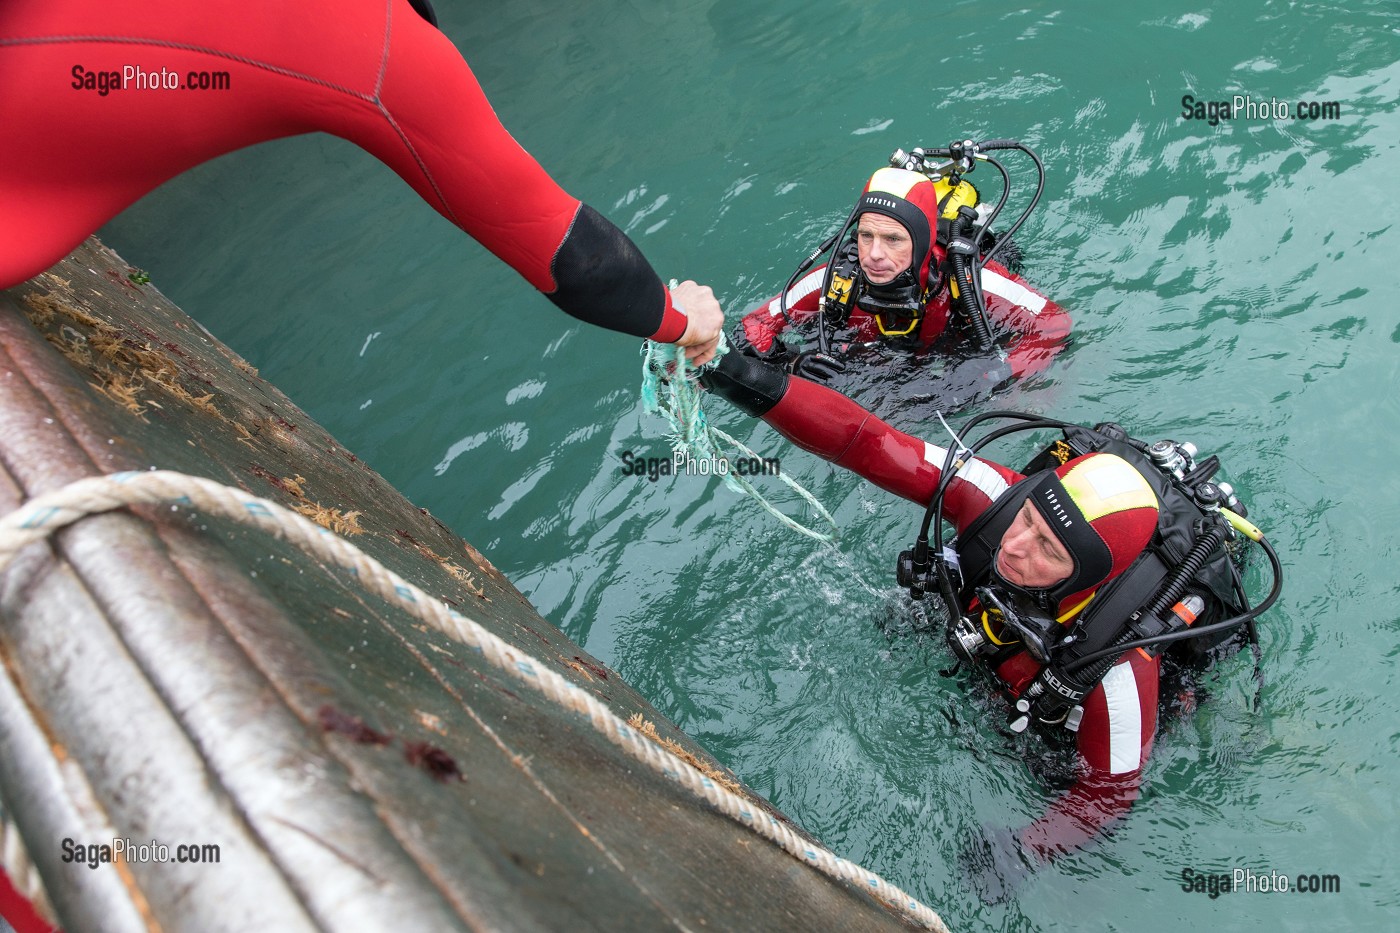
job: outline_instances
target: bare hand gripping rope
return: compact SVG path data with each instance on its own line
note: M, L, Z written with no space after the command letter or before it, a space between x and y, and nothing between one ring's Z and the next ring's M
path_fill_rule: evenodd
M21 549L88 515L130 505L178 504L259 528L295 545L311 556L348 572L366 589L401 608L487 659L497 669L541 692L553 702L584 716L609 741L742 825L825 874L864 890L909 921L940 933L947 929L936 913L884 879L799 836L788 827L716 783L633 728L586 691L579 688L535 658L515 648L388 569L340 537L277 504L208 480L168 471L124 473L82 480L30 501L0 521L0 572ZM27 863L16 829L0 822L0 857L16 886L33 885L22 893L36 902L44 896L37 875Z

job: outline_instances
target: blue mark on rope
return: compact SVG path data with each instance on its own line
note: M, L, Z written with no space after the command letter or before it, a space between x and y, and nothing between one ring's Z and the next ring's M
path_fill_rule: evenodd
M537 676L535 669L528 661L516 661L516 666L519 671L528 676L533 677Z
M708 789L714 786L710 780L706 777L702 776L701 781L704 788Z
M618 726L618 732L621 737L631 739L631 733L629 729L625 726Z
M143 474L133 471L125 471L109 475L109 479L118 483L125 483Z
M188 495L183 495L170 501L176 504L183 504L192 506L193 505L192 501Z
M416 599L411 590L409 590L405 585L395 584L395 593L402 598L410 602L416 602Z
M679 773L670 768L666 768L662 770L664 775L669 778L678 780L680 776Z
M244 502L245 510L250 514L256 516L271 517L271 513L263 503L255 501Z
M743 820L748 821L752 821L752 814L748 811L741 811L740 815Z
M868 884L873 888L879 888L879 880L873 877L868 879Z
M40 527L48 522L59 510L57 507L49 507L37 513L23 523L19 527L27 529Z
M818 860L816 852L810 849L807 849L805 855L806 853L806 858L814 862Z

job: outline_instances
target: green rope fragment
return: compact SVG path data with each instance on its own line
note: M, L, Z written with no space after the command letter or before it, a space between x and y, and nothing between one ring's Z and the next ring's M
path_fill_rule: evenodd
M726 468L720 472L727 486L736 492L749 495L785 525L822 543L833 543L839 538L839 528L828 510L808 490L780 471L778 477L810 504L817 513L831 528L831 532L822 532L806 526L778 510L744 477L738 474L723 451L723 443L757 460L759 455L740 441L709 423L701 403L703 393L698 384L700 370L690 366L681 347L646 340L642 346L643 364L642 399L645 412L665 417L670 429L668 437L675 455L723 462ZM706 367L713 367L730 350L722 333L716 356Z

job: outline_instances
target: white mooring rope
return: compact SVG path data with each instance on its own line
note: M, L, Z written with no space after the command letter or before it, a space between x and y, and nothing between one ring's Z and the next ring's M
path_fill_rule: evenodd
M405 580L339 536L270 501L204 479L170 471L122 473L82 480L30 501L0 521L0 572L20 549L89 514L137 504L180 504L262 529L351 574L366 589L399 606L480 655L497 668L541 692L552 701L585 716L598 732L632 756L686 789L732 819L820 871L864 890L904 917L928 929L944 933L948 929L934 911L879 876L814 843L803 840L788 827L715 782L632 727L586 691ZM9 874L17 886L36 873L16 871ZM0 828L0 840L18 835L8 828Z

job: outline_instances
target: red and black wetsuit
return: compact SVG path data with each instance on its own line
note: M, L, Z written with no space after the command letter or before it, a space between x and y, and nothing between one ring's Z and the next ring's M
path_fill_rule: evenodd
M1024 848L1043 860L1058 852L1075 849L1126 812L1137 797L1140 775L1154 739L1158 704L1159 661L1135 650L1125 654L1084 700L1084 714L1078 733L1080 767L1075 784L1044 816L1017 834ZM846 397L827 388L794 376L789 378L778 402L761 417L796 445L860 475L884 489L922 505L930 501L938 483L947 450L894 429ZM945 513L960 533L1023 476L994 462L975 459L957 473L944 499ZM1040 665L1022 651L1003 662L995 671L1013 695L1019 695L1039 673Z
M615 226L562 190L501 125L470 69L450 41L401 0L0 0L0 124L7 137L0 149L0 288L12 286L50 267L111 217L169 178L224 153L272 139L320 130L347 139L386 163L442 215L476 239L572 316L612 329L674 343L688 323L635 245ZM158 88L164 71L177 84L199 83L200 75L227 75L225 87L207 90Z
M981 279L991 325L1018 335L1011 343L1006 361L1016 379L1047 369L1055 354L1065 345L1070 329L1070 317L1062 307L1034 289L1023 279L994 261L987 263ZM788 326L776 296L741 319L745 338L761 353L767 353L775 340ZM824 264L797 281L787 294L787 312L794 325L814 317L819 310L822 285L826 269ZM918 333L919 345L928 347L944 333L950 317L950 293L945 286L928 301ZM873 317L857 306L852 311L847 325L855 330L853 341L874 342L882 339ZM944 248L934 246L934 265L943 262Z

